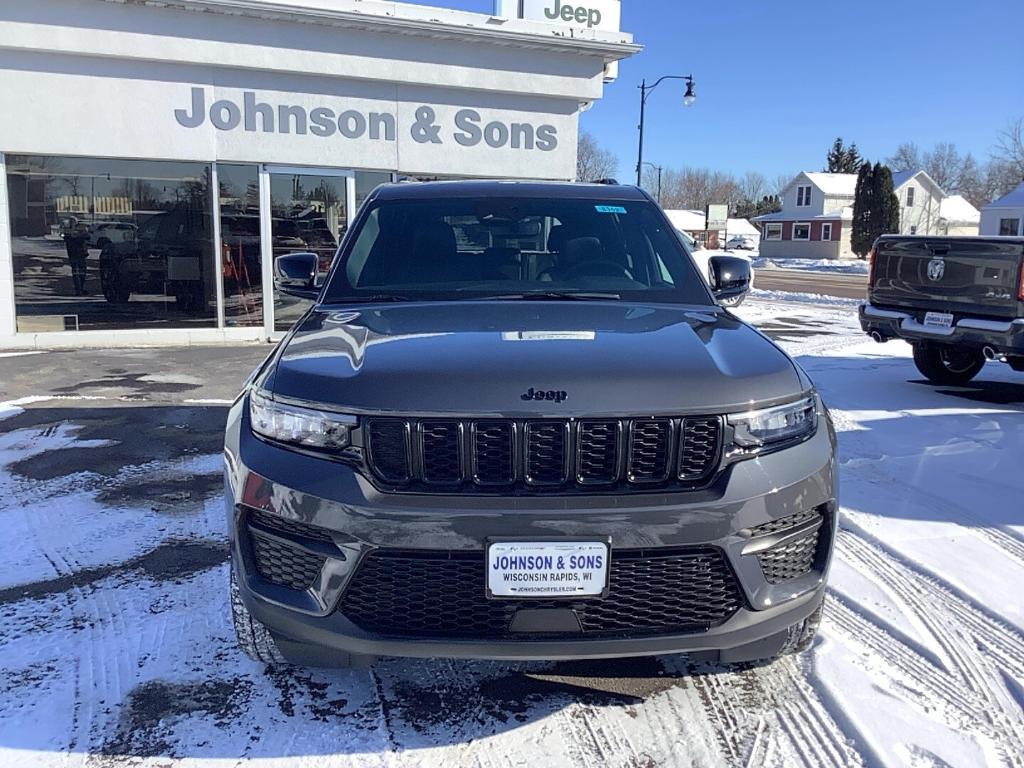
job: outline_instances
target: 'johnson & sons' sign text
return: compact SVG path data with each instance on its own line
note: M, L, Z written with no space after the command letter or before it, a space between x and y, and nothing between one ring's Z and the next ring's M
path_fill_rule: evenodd
M244 91L241 105L230 99L220 99L207 106L205 89L193 86L190 106L173 110L176 121L185 128L200 128L207 120L218 130L274 133L394 142L400 127L395 115L389 112L366 112L349 109L339 111L323 105L307 110L304 106L280 104L276 105L257 100L255 91ZM552 151L558 147L557 127L547 124L535 125L528 122L485 121L478 111L466 108L456 111L451 126L446 126L439 120L434 106L422 105L415 110L412 124L401 128L408 131L414 141L421 144L445 144L450 140L464 147L486 146L495 149L505 148L528 150Z

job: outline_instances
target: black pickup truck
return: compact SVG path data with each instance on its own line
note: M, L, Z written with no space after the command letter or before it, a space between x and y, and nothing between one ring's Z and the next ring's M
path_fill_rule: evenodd
M1016 371L1024 371L1024 237L944 237L887 235L878 239L873 250L867 302L860 307L861 328L879 343L900 337L913 345L915 365L930 381L946 385L963 384L974 378L988 361L1005 361Z

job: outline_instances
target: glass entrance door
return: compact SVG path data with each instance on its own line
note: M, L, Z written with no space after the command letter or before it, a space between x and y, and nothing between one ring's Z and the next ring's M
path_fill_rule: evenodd
M312 252L318 255L321 275L328 270L355 209L355 178L351 171L266 166L261 174L261 192L265 203L261 206L264 260L268 263L264 269L264 285L272 285L273 261L287 253ZM309 306L309 301L285 295L273 288L273 300L264 315L269 335L276 336L288 330Z

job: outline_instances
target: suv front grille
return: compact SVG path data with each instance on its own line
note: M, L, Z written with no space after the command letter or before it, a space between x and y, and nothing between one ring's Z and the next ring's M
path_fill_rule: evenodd
M500 638L513 636L509 628L517 609L573 609L586 636L636 636L706 631L730 618L743 604L735 577L718 548L706 547L636 550L612 550L609 596L577 600L489 600L485 594L485 561L483 552L379 550L366 555L343 596L339 609L345 616L366 631L390 636Z
M369 418L364 429L368 466L379 482L396 489L443 492L508 492L516 489L539 493L584 489L592 491L624 484L637 488L661 488L673 486L691 489L707 486L717 472L721 458L722 424L720 416L636 419L602 419L484 420Z

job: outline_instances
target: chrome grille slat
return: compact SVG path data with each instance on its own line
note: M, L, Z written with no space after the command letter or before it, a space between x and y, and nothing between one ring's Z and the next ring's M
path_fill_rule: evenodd
M553 493L574 491L609 492L618 487L696 489L710 484L721 466L723 430L721 416L673 418L489 419L373 417L366 420L363 430L367 464L374 476L388 487L425 492L501 492L516 489L533 493Z

